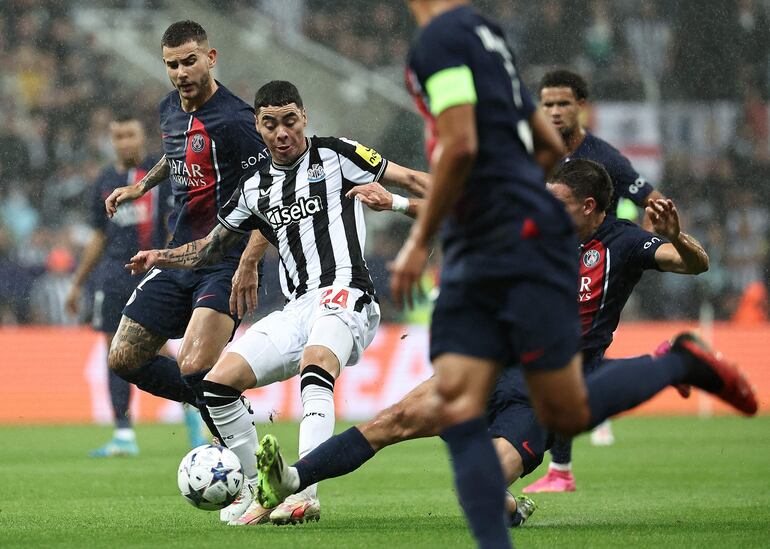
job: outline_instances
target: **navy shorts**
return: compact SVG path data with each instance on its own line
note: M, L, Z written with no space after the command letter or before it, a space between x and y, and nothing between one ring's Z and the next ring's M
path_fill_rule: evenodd
M123 315L139 323L152 333L171 339L181 338L184 334L194 309L200 307L205 307L228 315L235 321L234 332L239 323L237 315L230 315L229 302L233 274L237 267L237 260L227 260L215 266L195 270L159 269L152 269L139 283L123 310Z
M432 318L430 352L431 359L445 353L454 353L478 358L494 360L503 365L521 364L525 369L538 370L559 369L565 367L580 348L580 330L578 313L577 276L572 282L561 285L527 279L494 279L471 282L442 282Z
M123 312L125 306L135 288L135 284L112 284L106 283L94 292L94 302L92 322L92 326L94 330L106 333L115 333L119 325Z
M539 422L529 399L526 383L520 368L506 368L499 378L488 402L487 415L490 437L495 438L503 438L513 445L522 458L524 476L536 469L542 463L545 452L553 445L553 434L544 428Z

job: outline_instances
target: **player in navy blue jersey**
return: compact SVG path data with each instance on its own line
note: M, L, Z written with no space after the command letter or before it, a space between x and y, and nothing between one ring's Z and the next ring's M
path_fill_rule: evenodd
M610 215L617 216L618 198L626 198L642 209L650 202L664 197L635 170L629 160L610 144L583 128L580 123L589 95L588 85L579 74L566 70L556 70L545 74L540 83L540 107L561 134L568 151L566 159L583 158L595 161L603 165L613 181L614 193L613 198L607 210ZM571 438L558 436L551 450L552 459L548 475L525 489L525 493L574 491L575 483L572 473ZM611 444L614 439L608 422L599 426L592 436L592 440L602 444ZM651 230L650 218L644 215L641 223L646 229Z
M104 201L116 187L137 184L157 162L145 154L145 133L141 123L134 115L124 112L116 115L110 126L111 141L116 155L115 163L104 169L94 184L91 206L91 222L93 234L74 276L73 284L67 297L67 307L74 314L78 312L84 283L90 276L95 290L92 322L95 330L104 333L108 349L118 327L122 310L138 282L122 268L138 246L161 246L166 244L168 237L166 219L170 209L170 189L166 186L155 188L131 204L123 208L110 220L105 216ZM106 457L118 455L134 455L139 452L129 414L130 387L128 382L108 370L109 391L112 403L116 430L111 441L90 453L95 457ZM200 418L196 409L186 409L185 416L192 447L205 443ZM195 395L188 390L185 400L194 405Z
M556 131L535 108L518 76L515 61L500 28L461 0L411 0L408 5L421 29L409 56L409 83L422 104L438 140L432 160L433 188L404 245L392 265L391 289L396 303L411 302L411 294L425 270L429 244L442 223L443 260L440 291L432 318L430 355L436 372L435 392L438 415L448 423L442 434L449 447L459 499L477 542L484 547L510 546L504 513L505 495L502 470L489 437L484 416L487 398L503 364L522 364L533 404L545 426L567 436L581 432L607 409L632 401L631 387L622 387L622 376L608 377L615 393L606 401L588 399L582 371L576 294L578 275L573 253L577 245L572 224L560 203L544 189L542 166L547 170L554 165L533 154L544 142L550 144ZM545 147L548 154L563 153L563 144Z
M174 208L169 221L173 236L170 245L177 246L204 236L217 224L216 213L229 199L241 182L270 160L267 150L256 129L253 108L212 78L211 72L217 61L217 51L210 47L204 28L192 21L180 21L169 26L161 40L163 60L174 90L160 103L160 118L164 156L138 185L119 188L104 202L108 215L115 215L127 202L137 199L151 188L169 178L174 198ZM189 386L196 394L198 407L210 430L216 435L216 428L208 415L201 384L234 332L240 313L256 302L256 258L268 243L255 230L247 249L245 236L216 265L187 272L154 269L143 278L126 306L109 354L109 369L148 392L173 399ZM178 363L157 354L167 339L184 337L178 356Z
M650 233L631 223L605 214L612 195L612 184L605 170L597 164L586 160L574 160L564 165L550 179L549 188L565 205L577 228L582 245L577 250L581 265L581 287L576 299L582 304L580 316L583 329L583 351L590 366L603 362L603 352L610 343L624 304L644 270L651 269L688 274L701 272L708 268L708 257L700 245L680 230L676 209L670 201L661 200L646 208L657 233ZM272 488L279 498L313 483L351 472L373 457L382 448L405 440L436 435L441 431L441 419L429 405L437 381L435 377L422 383L399 402L368 421L333 437L290 467L286 467ZM737 389L711 385L710 375L695 375L699 362L708 352L688 334L681 334L668 354L656 357L648 355L629 359L605 361L607 373L591 368L586 380L588 396L592 403L592 423L640 404L670 384L694 379L703 382L733 405L741 404L743 413L754 413L756 404L752 399L733 401L729 392ZM541 425L535 414L524 377L519 368L507 368L501 375L487 404L486 420L507 484L533 471L541 462L554 436ZM385 190L374 183L356 189L356 194L365 204L387 210L392 199ZM511 526L520 526L535 508L531 499L508 496L507 509ZM640 387L617 399L608 391L620 381L626 389ZM650 376L653 383L641 382Z
M629 160L612 145L583 128L580 121L587 103L589 92L587 83L579 74L566 70L555 70L545 74L539 85L540 107L554 126L561 134L567 149L567 158L585 158L602 164L608 172L613 182L614 195L606 212L616 217L619 198L626 198L642 209L651 201L665 197L636 171ZM642 216L646 229L651 227L648 216Z

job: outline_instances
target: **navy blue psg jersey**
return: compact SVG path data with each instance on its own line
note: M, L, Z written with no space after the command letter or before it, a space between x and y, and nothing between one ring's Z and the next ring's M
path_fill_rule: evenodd
M448 107L461 104L474 104L478 139L477 157L462 194L442 229L444 256L442 280L469 280L493 277L536 276L541 269L535 257L524 261L532 244L521 244L531 235L564 237L571 234L572 228L561 204L545 190L542 170L534 159L532 132L529 123L535 107L528 92L519 78L514 58L500 27L469 6L462 6L439 15L421 30L410 52L406 77L408 87L426 121L428 154L434 162L439 151L432 149L436 142L435 119Z
M218 89L210 99L196 111L189 113L182 110L178 91L170 92L160 104L160 121L163 147L170 169L170 177L174 199L174 209L169 222L173 235L172 246L177 246L206 236L217 224L217 213L236 190L241 180L250 176L267 163L269 154L255 127L254 109L219 83ZM240 257L245 241L228 252L228 257Z
M106 244L101 261L97 269L97 278L114 279L131 279L130 273L123 266L137 251L165 247L168 240L168 233L166 219L171 210L171 191L168 185L163 184L155 187L138 200L122 204L112 218L107 217L104 207L105 200L115 188L138 183L157 162L155 158L145 158L138 167L119 172L114 165L104 169L94 184L91 205L91 223L94 229L101 231L105 235Z
M628 159L615 148L607 142L586 131L584 140L573 153L564 160L567 161L571 158L581 158L591 160L603 165L612 179L614 191L612 200L606 211L612 215L616 215L619 197L623 197L632 200L638 207L644 207L648 196L653 191L653 187L635 170Z
M669 240L649 232L630 222L607 216L594 234L579 249L579 263L580 280L578 298L584 351L604 350L609 346L619 322L621 313L633 289L640 279L644 270L658 268L654 255L658 248Z

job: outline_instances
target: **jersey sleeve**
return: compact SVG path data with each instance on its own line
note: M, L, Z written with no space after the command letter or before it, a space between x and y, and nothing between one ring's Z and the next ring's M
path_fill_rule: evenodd
M220 223L229 230L239 233L244 233L254 230L260 230L264 234L268 231L272 232L271 226L266 218L262 214L255 212L249 207L245 196L253 185L255 189L260 177L255 175L239 185L229 200L220 210L217 217Z
M248 109L242 109L230 129L230 144L237 145L233 148L235 156L234 161L242 174L251 175L266 166L270 159L269 153L265 144L255 127L254 112Z
M365 146L355 141L342 138L335 140L334 147L339 154L342 173L346 179L356 185L365 184L381 180L385 172L388 162L375 150Z
M635 268L641 271L650 269L659 270L655 257L655 253L660 246L669 242L668 240L658 235L644 230L639 227L633 227L636 229L631 231L628 238L631 246L631 253L627 262L629 267Z
M615 191L619 197L624 197L629 199L640 207L644 207L648 196L654 190L652 185L643 178L633 167L629 160L617 151L606 167L612 179L615 183Z
M448 108L459 105L477 103L477 95L472 71L469 51L457 37L466 35L462 29L434 26L426 27L415 50L417 52L412 61L412 68L420 81L428 97L431 114L436 117Z

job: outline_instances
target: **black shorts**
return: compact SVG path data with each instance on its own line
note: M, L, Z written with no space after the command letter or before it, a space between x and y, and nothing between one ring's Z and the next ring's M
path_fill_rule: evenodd
M519 368L506 368L498 379L488 403L487 415L490 437L495 438L503 438L513 445L522 458L523 472L521 476L525 476L534 470L543 462L544 453L553 445L553 434L547 430L539 423L529 399L526 383Z
M215 266L194 270L152 269L137 286L123 310L123 315L137 322L154 334L171 339L181 338L184 334L194 309L202 306L231 316L235 323L233 334L239 323L237 315L230 315L229 302L233 274L237 267L237 260L227 260Z
M503 365L520 364L524 369L549 370L564 368L580 348L580 329L576 296L577 279L559 286L547 282L524 279L492 279L474 282L456 282L442 283L433 314L431 329L430 355L432 359L444 353L454 353L478 358L494 360Z
M119 325L124 308L132 293L136 284L115 284L103 283L101 287L94 292L94 302L92 322L92 326L94 330L106 333L115 333Z

